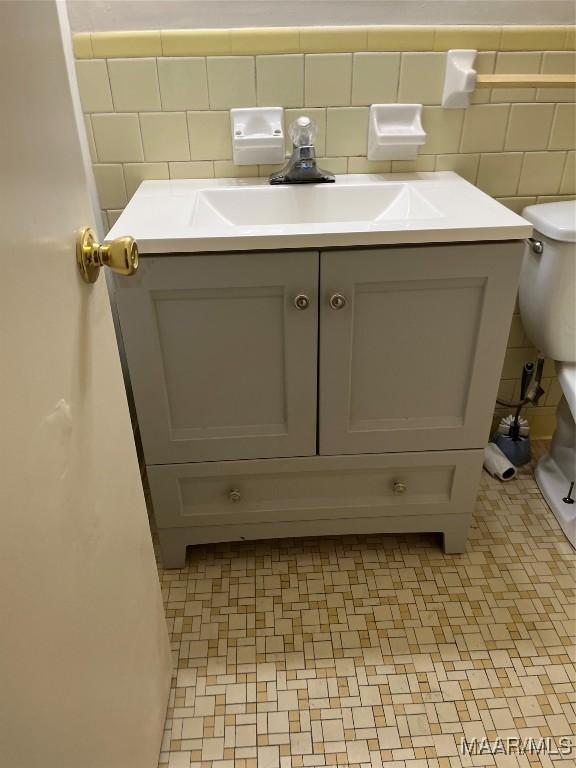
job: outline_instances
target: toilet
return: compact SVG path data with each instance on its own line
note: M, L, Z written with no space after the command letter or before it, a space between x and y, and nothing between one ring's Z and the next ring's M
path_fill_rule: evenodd
M555 361L559 382L563 395L557 409L557 427L548 453L537 464L535 476L539 488L571 544L576 548L576 491L572 485L576 479L576 200L529 206L524 209L522 215L533 224L535 231L526 251L520 280L519 305L525 332L534 345L547 357Z

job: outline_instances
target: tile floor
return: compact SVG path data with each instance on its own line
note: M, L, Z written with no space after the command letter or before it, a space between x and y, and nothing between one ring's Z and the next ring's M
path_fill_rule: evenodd
M461 766L576 766L576 740L576 693L574 597L576 555L563 536L526 467L517 480L504 485L484 475L467 554L445 557L435 535L373 536L271 541L202 546L189 553L186 569L160 572L177 669L174 678L159 765L171 768L289 768L303 766L384 766L388 768L457 768ZM463 736L472 750L483 754L461 755Z

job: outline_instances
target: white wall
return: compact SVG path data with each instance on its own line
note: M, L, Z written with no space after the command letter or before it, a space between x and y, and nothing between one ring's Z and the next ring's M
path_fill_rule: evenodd
M379 24L574 24L576 13L574 0L67 0L72 31L95 31L176 28L230 28L234 27Z

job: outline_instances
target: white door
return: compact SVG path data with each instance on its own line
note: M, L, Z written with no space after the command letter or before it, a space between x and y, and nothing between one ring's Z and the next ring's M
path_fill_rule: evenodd
M316 451L318 252L271 253L261 252L141 258L139 271L132 279L117 277L115 294L147 465L206 461L315 455Z
M156 768L170 683L170 659L166 626L104 278L91 286L82 283L75 265L75 230L95 223L77 125L76 106L67 71L71 56L65 11L51 0L0 3L0 678L0 765L13 768Z
M343 454L481 448L487 440L512 314L524 244L520 242L504 243L439 245L384 248L354 252L338 251L321 253L320 324L320 454Z

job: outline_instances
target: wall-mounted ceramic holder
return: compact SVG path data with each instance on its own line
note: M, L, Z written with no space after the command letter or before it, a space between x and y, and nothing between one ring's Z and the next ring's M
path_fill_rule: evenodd
M426 134L422 127L421 118L422 104L377 104L370 107L368 138L368 160L404 159L408 160L417 158L419 147L426 142Z
M269 164L283 163L285 156L285 150L283 124L283 107L266 107L264 108L239 108L230 110L231 118L233 154L233 160L235 165Z
M469 106L471 94L476 86L476 72L473 67L477 50L461 50L449 50L447 54L442 106L449 108L460 108Z

